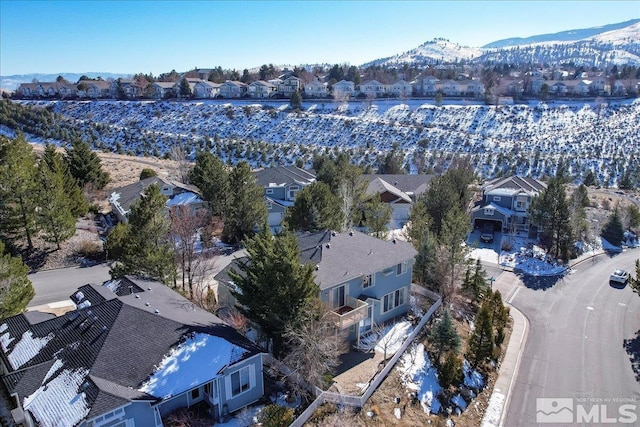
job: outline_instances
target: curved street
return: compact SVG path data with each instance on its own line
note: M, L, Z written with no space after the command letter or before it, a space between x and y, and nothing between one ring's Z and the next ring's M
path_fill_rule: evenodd
M630 250L614 256L602 255L576 265L573 273L562 278L543 278L521 277L505 271L493 287L500 290L505 301L511 303L529 319L530 327L524 351L512 390L504 426L539 426L536 415L542 416L547 425L619 425L634 420L633 425L638 425L640 402L640 299L628 286L618 287L610 285L609 276L616 267L635 273L634 261L640 257L639 250ZM576 424L560 420L561 415L552 414L546 418L548 412L536 405L557 404L566 398L572 399L571 412L565 412ZM633 415L619 414L620 400L634 405L636 420ZM538 403L538 398L552 399ZM601 406L592 411L593 404ZM578 414L584 408L587 414Z

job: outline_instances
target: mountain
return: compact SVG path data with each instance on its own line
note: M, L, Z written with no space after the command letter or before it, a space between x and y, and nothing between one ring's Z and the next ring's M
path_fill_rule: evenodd
M425 43L416 48L394 56L375 60L362 65L366 67L373 65L395 65L400 64L421 65L421 66L444 62L449 63L458 62L462 60L469 60L481 56L485 49L463 46L443 38L436 38Z
M511 38L495 41L482 46L484 48L503 48L515 46L519 46L545 42L553 42L551 43L577 41L593 37L603 33L623 29L632 25L640 22L640 18L619 23L606 25L602 26L583 29L571 30L554 33L532 36L524 38Z
M463 62L481 64L488 62L518 64L542 64L557 65L567 63L578 65L599 67L616 64L640 65L640 18L619 23L584 29L570 30L552 34L546 34L522 38L512 38L496 41L481 47L472 47L462 46L442 38L435 39L409 51L389 57L375 60L362 65L365 67L371 65L393 66L404 64L424 66L440 63L456 63Z
M59 75L61 76L70 82L77 82L81 76L85 76L92 78L101 77L106 80L110 79L125 78L131 77L131 74L102 72L87 72L85 73L68 73L48 74L38 73L4 76L0 76L0 88L7 90L14 90L22 83L29 83L35 80L42 82L48 82L55 81Z

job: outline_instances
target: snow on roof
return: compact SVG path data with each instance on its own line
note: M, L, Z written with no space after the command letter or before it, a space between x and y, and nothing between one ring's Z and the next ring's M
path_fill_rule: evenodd
M222 338L203 333L195 333L187 338L184 342L171 350L162 360L156 370L150 377L138 390L164 399L180 394L211 379L212 373L218 373L225 367L237 362L248 350L234 345Z
M28 362L39 353L54 336L53 332L43 338L33 337L31 330L23 333L23 334L19 342L15 345L13 349L7 356L12 368L17 369ZM6 351L3 337L2 341L3 349Z
M50 368L42 384L35 392L24 399L23 406L25 411L29 410L41 427L74 426L90 412L85 392L78 392L89 371L85 369L65 369L57 375L49 382L46 381L62 368L62 362L57 360Z
M166 205L169 206L181 205L185 205L202 202L202 200L197 194L190 192L185 192L177 195L167 201Z

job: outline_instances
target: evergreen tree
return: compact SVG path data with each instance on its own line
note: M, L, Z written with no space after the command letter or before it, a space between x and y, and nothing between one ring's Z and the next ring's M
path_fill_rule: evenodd
M379 167L377 173L380 174L404 174L404 170L403 165L404 161L403 154L395 144L392 150L387 153Z
M89 205L80 188L71 174L69 168L62 155L58 152L53 144L47 143L41 161L46 163L52 172L62 174L65 194L74 217L79 217L85 215L89 209Z
M188 81L185 76L180 82L179 89L179 94L181 98L183 98L188 99L192 97L192 91Z
M432 328L428 338L433 347L436 352L436 362L439 366L441 355L444 353L450 351L459 352L461 341L451 317L449 310L445 309L443 316L439 322Z
M86 184L91 183L97 189L103 189L110 180L109 174L102 169L101 161L97 154L91 150L89 143L76 139L66 149L66 155L65 159L69 167L70 173L82 189Z
M554 258L560 257L565 260L569 259L573 236L573 232L571 224L569 207L564 186L559 178L553 177L547 187L541 194L533 199L529 211L532 221L540 227L541 239L541 243L548 249Z
M474 329L468 341L468 352L467 357L473 368L477 367L478 365L487 361L493 356L493 343L494 345L493 331L490 314L490 310L486 304L483 304L477 314Z
M449 212L447 217L444 219L441 233L438 240L439 244L439 258L443 275L441 278L440 289L441 293L445 299L450 298L455 291L455 287L460 275L467 264L467 259L468 247L462 244L468 235L470 226L470 220L468 215L456 207Z
M464 379L463 362L461 358L454 351L450 351L445 354L445 358L438 372L438 383L446 390L452 386L456 386L462 383Z
M36 217L37 172L36 159L31 146L27 143L22 135L11 140L0 135L0 230L8 239L13 240L22 237L26 239L28 251L34 250L32 238L38 233L38 223Z
M209 209L214 217L222 217L226 209L227 197L229 190L229 174L223 162L209 151L198 151L196 155L195 165L190 174L189 179L191 183L199 188L204 198L209 204Z
M60 249L60 243L68 239L73 236L76 230L76 221L71 209L70 201L64 187L64 178L61 171L53 171L45 161L41 161L38 170L39 177L38 202L38 217L44 240L51 243L55 243L58 250Z
M428 229L424 229L424 236L418 242L419 246L415 249L419 252L415 257L415 261L413 269L413 278L417 283L428 286L432 288L437 288L437 275L436 270L437 248L437 243L430 233ZM414 248L416 243L413 239Z
M302 107L302 99L301 94L297 91L296 91L291 94L290 99L290 107L293 109L301 109Z
M298 243L293 234L286 232L274 237L264 228L260 233L244 241L248 256L248 261L239 265L240 271L231 270L230 276L238 288L239 292L232 292L237 301L238 310L257 324L273 344L273 354L279 358L283 353L283 335L287 326L296 320L308 301L318 296L318 288L314 281L313 266L301 264Z
M486 279L486 272L483 268L480 259L477 259L473 268L469 268L466 270L467 274L463 283L463 289L469 292L473 295L475 301L481 300L488 290Z
M363 218L362 225L367 227L369 233L379 238L384 239L386 238L388 229L387 224L391 221L392 215L392 209L390 205L381 201L379 197L376 196L363 203Z
M632 204L627 207L627 212L628 222L629 228L635 228L639 226L640 226L640 209L634 204Z
M488 294L487 303L490 313L491 322L493 329L494 344L499 352L499 346L503 343L505 336L504 331L508 322L509 312L508 308L503 305L501 293L497 290ZM500 354L496 354L496 359Z
M592 170L588 170L585 176L583 181L583 185L588 186L586 187L594 186L598 185L595 175Z
M615 246L620 246L624 238L624 230L620 216L619 209L617 205L613 213L609 218L608 222L603 228L601 235L606 241Z
M288 209L285 219L285 223L289 229L297 231L308 231L312 232L329 229L332 230L340 230L343 221L342 212L340 209L340 200L331 191L328 185L322 182L315 182L305 187L296 194L296 199L293 206Z
M35 295L34 289L28 277L28 267L24 265L21 259L4 253L5 249L3 242L0 240L0 319L1 319L21 313Z
M139 180L144 180L144 179L157 176L157 172L154 169L150 168L143 168L139 176Z
M229 175L229 186L232 190L229 193L228 201L226 207L224 228L223 231L224 240L233 243L238 243L243 241L247 237L253 235L256 227L266 226L267 214L267 210L263 195L264 190L256 182L255 177L251 172L248 163L243 161L238 164Z
M160 189L155 183L145 189L140 200L132 204L129 216L129 222L125 227L118 230L119 234L125 234L125 238L117 239L116 234L108 236L109 247L112 256L118 254L120 258L115 258L118 262L110 272L113 277L119 277L125 274L132 274L157 280L167 284L176 279L176 271L173 256L173 249L167 238L169 227L169 222L164 213L167 198L160 193ZM112 236L115 241L110 242Z

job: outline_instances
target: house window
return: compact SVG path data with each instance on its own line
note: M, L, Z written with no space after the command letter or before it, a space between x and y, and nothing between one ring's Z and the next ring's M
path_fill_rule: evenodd
M196 389L191 390L191 399L194 400L198 399L200 396L200 389L198 388L194 388Z
M266 206L268 211L271 211L273 207L273 205L271 201L267 201Z
M406 273L407 269L408 262L406 261L403 262L398 264L397 265L397 270L396 268L397 275L401 275L405 273Z
M266 194L273 194L273 189L266 189Z
M291 185L289 188L288 196L290 200L296 199L295 198L295 197L300 188L298 185Z
M251 381L251 367L247 366L235 372L230 375L231 391L231 397L235 397L251 389L252 388Z
M494 214L494 209L488 208L486 209L484 209L484 214L488 216L493 216Z
M124 408L119 408L114 411L106 413L94 419L93 424L94 427L97 427L116 421L117 418L123 418L125 414Z
M364 275L362 281L362 288L364 289L373 286L374 282L374 276L372 275Z
M493 196L493 201L499 201L501 200L501 196Z
M401 288L386 295L383 298L382 313L385 313L396 308L401 305L405 304L405 296L406 288Z

